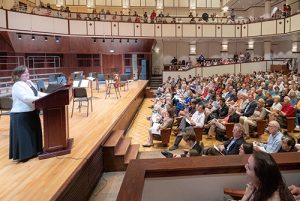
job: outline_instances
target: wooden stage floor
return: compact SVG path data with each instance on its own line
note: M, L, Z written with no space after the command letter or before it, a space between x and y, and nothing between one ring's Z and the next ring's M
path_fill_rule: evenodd
M115 93L112 93L110 97L105 100L104 86L102 84L100 93L93 89L93 112L90 112L87 118L85 108L79 113L76 102L73 118L70 117L72 105L71 102L69 106L69 111L70 137L75 139L71 154L62 156L55 157L43 160L33 159L25 163L18 163L8 159L9 127L9 116L5 115L0 118L0 189L0 200L25 200L32 201L51 200L53 197L70 178L74 173L87 159L94 147L99 145L103 139L109 132L124 110L135 97L146 85L148 81L134 81L129 84L129 91L124 91L121 88L121 99L117 99Z

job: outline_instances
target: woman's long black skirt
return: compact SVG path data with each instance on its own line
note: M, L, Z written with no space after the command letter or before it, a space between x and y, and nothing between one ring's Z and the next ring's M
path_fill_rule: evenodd
M10 142L9 155L9 159L18 160L22 160L31 158L36 156L42 152L42 133L41 124L39 116L39 110L34 110L36 111L17 113L10 113Z

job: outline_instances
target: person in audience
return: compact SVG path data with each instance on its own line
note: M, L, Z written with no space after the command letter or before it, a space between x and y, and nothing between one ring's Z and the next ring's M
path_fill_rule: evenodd
M254 112L250 117L242 116L241 116L239 121L243 126L245 131L246 137L246 139L249 139L249 126L257 127L257 121L264 120L266 116L266 109L264 107L265 102L264 99L260 98L257 102L257 106Z
M179 144L181 141L184 135L187 128L198 127L203 128L205 119L205 106L202 104L198 104L196 107L196 111L191 117L188 115L181 120L179 128L180 129L180 133L177 135L173 146L170 147L169 150L172 151L178 148Z
M266 91L265 96L266 97L265 104L266 109L267 108L271 108L272 104L273 106L274 101L270 92L268 91Z
M295 115L295 111L294 107L290 104L290 99L287 95L284 99L283 105L281 110L276 117L276 119L279 123L281 127L286 127L287 125L287 117L294 117Z
M237 111L236 113L241 116L248 117L252 116L254 112L256 107L257 107L257 104L255 100L254 101L254 97L253 94L249 94L248 97L248 101L249 101L245 107L245 109L243 110L240 111L242 112Z
M281 140L282 140L282 145L279 151L277 152L297 152L297 149L295 148L296 142L296 140L286 132L283 136Z
M207 139L211 139L215 137L216 135L216 129L219 129L225 132L226 130L226 128L225 124L228 123L234 123L235 121L234 116L232 116L234 113L235 112L233 108L229 108L229 110L228 114L225 118L221 119L215 119L215 118L208 122L208 124L204 127L209 127Z
M150 19L151 23L155 23L156 19L156 14L155 10L153 10L150 16Z
M144 17L144 23L148 23L148 16L147 12L144 12L143 19Z
M189 151L184 151L184 153L182 154L173 154L167 151L163 151L161 152L164 156L169 157L177 158L184 157L200 156L202 155L203 147L203 143L202 146L197 142L195 133L193 129L188 129L187 128L186 133L183 137L184 141L185 141L189 148Z
M254 148L254 150L259 151L270 153L277 153L281 147L282 143L281 138L282 140L283 135L280 131L280 126L278 122L276 121L270 121L268 124L267 130L270 134L268 140L266 144L257 142L253 142Z
M239 155L250 154L254 153L253 152L253 145L252 143L248 143L247 142L243 143L240 147L239 151Z
M173 110L169 108L163 115L163 119L162 123L154 123L150 129L149 127L149 135L147 143L142 146L146 147L150 147L154 145L153 143L153 139L157 140L161 140L161 130L167 128L171 128L173 123Z
M41 153L43 144L42 139L42 132L40 119L39 114L39 110L35 108L33 102L46 94L38 91L36 87L30 79L29 69L25 66L18 66L13 70L12 75L14 82L12 89L12 95L13 103L12 108L10 112L10 129L9 152L9 159L17 160L20 162L25 162Z
M175 56L171 61L172 66L173 65L177 65L178 60L177 59Z
M235 124L233 130L233 137L227 141L223 144L216 146L211 147L205 150L204 149L204 154L207 155L235 155L239 154L239 151L240 147L245 141L243 137L244 133L244 130L241 124Z
M285 183L280 172L279 168L271 155L267 153L261 152L254 152L248 159L247 163L245 165L247 179L249 182L247 185L245 193L241 201L258 200L264 201L271 200L280 200L291 201L295 200L292 195Z
M207 120L208 122L213 119L221 119L225 118L228 114L228 110L229 110L228 106L225 104L225 100L224 98L220 98L219 103L219 108L211 112L209 116L208 115Z

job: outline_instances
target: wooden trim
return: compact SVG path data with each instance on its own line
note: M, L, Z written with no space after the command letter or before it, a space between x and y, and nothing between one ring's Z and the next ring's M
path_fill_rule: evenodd
M83 200L87 200L92 192L95 186L98 182L103 170L103 163L106 163L103 160L102 147L105 142L109 137L112 130L122 129L126 130L130 124L131 121L138 109L137 104L141 103L141 101L144 97L145 89L148 83L148 80L140 91L139 91L119 117L121 117L111 125L108 131L97 143L90 151L85 158L77 167L72 174L64 183L59 190L53 196L50 200L74 200L76 198L72 199L74 196L74 192L80 192L76 200ZM127 113L131 118L123 118ZM126 126L126 129L123 127Z
M227 160L224 160L224 156L191 157L189 158L175 158L169 159L165 158L161 159L139 159L131 161L128 167L120 190L116 201L138 201L142 200L142 196L145 178L166 177L188 176L195 175L225 174L238 173L245 173L245 169L244 166L247 162L249 155L236 155L234 156L225 156ZM300 153L282 153L272 154L275 160L279 166L280 170L299 170L300 162Z

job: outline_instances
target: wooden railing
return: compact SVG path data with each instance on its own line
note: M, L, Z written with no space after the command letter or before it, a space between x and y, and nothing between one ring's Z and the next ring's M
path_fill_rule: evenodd
M142 200L145 179L149 178L166 177L175 177L182 176L201 175L224 174L245 173L245 169L244 166L247 162L249 155L234 156L214 156L200 157L180 158L166 159L168 158L158 159L140 159L131 161L128 167L116 201L138 201ZM297 153L281 153L273 154L273 156L278 165L281 170L296 170L300 172L299 168L300 166L300 153L296 152Z

